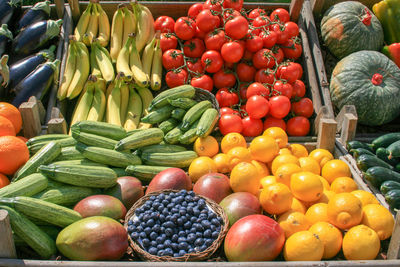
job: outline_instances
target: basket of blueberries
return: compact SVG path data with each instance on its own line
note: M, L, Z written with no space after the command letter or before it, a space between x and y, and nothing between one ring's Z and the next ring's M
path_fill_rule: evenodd
M196 194L192 191L180 190L160 190L146 195L137 201L128 212L125 218L125 227L128 233L130 246L137 256L146 261L200 261L209 259L220 246L224 239L229 227L229 221L222 207L213 201L207 198Z

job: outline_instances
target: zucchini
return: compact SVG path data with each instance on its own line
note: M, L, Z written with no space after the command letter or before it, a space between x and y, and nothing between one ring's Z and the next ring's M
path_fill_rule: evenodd
M400 183L395 181L389 180L384 182L383 182L380 187L380 190L382 194L385 194L390 191L395 189L400 190Z
M400 157L400 140L398 141L397 141L393 143L387 147L387 150L389 154L388 159L391 159L395 157Z
M199 121L196 121L190 128L189 130L184 133L184 134L179 137L179 143L187 145L193 143L198 137L198 135L196 134Z
M164 133L165 134L167 133L178 125L179 123L176 119L172 118L169 118L169 119L162 122L158 125L158 128L162 130Z
M130 153L116 151L114 150L91 146L87 146L83 144L77 143L76 147L82 154L83 156L92 161L116 167L120 167L125 168L129 165L141 165L141 159L137 156Z
M43 175L39 173L34 173L23 178L0 189L0 197L4 197L25 196L31 196L47 188L48 184L48 179Z
M395 171L400 172L400 163L396 164L396 165L394 169Z
M56 161L75 160L80 160L85 158L76 148L75 146L68 146L70 147L65 147L61 149L61 153L60 154L55 160Z
M71 126L71 130L75 130L74 129L78 131L101 136L115 140L119 141L121 139L126 137L126 132L124 128L120 126L107 123L103 122L91 121L80 121Z
M119 141L117 145L115 146L115 150L120 151L121 151L129 149L135 149L146 146L154 144L158 144L163 140L164 134L162 130L157 128L150 128L145 130L134 133L131 135Z
M379 189L382 183L389 180L393 181L400 182L400 174L396 172L386 168L384 167L376 166L368 169L364 174L365 178L375 187Z
M77 142L73 137L69 136L66 138L60 139L53 141L56 142L63 148L63 147L72 146L76 145ZM39 151L40 149L51 141L46 141L44 142L36 143L36 144L29 146L28 147L29 150L31 155L33 155Z
M359 156L356 161L358 167L361 171L365 171L370 168L373 167L379 166L384 167L391 170L392 168L393 170L393 166L380 159L375 156L367 155L368 154L364 154L360 156Z
M168 99L169 104L175 107L180 108L186 110L190 109L193 106L197 104L198 103L194 100L190 98L178 98L174 99Z
M181 130L186 131L187 131L194 122L198 120L207 109L212 108L212 105L210 101L206 100L205 100L198 103L194 106L189 109L186 113L182 120L181 129Z
M362 148L357 148L355 149L351 149L350 152L353 156L353 157L357 159L360 155L364 154L368 154L369 155L374 156L373 152L372 152L369 150Z
M36 145L34 144L40 143L53 141L68 138L70 138L70 136L66 134L45 134L47 135L42 135L31 138L26 142L26 145L29 146Z
M108 149L114 149L115 145L119 142L118 141L105 137L93 134L82 132L80 132L76 130L72 130L72 137L76 139L79 142L89 146L94 146L103 148Z
M179 98L193 98L195 95L195 89L193 86L185 84L186 85L183 85L166 90L158 94L151 102L148 109L150 111L154 110L153 109L162 107L168 104L169 102L167 101Z
M146 129L142 129L138 128L139 129L133 129L127 132L126 137L131 135L131 134L145 130Z
M179 139L181 135L183 135L184 132L181 130L179 126L177 126L168 132L164 137L164 139L165 143L170 144L174 144L179 143Z
M0 208L6 210L9 214L11 226L14 233L17 235L37 253L44 259L48 259L57 252L55 241L47 234L27 218L23 215L18 212L14 209L10 207L1 205Z
M107 188L116 185L117 176L115 172L111 169L106 167L88 166L81 166L77 165L73 166L60 166L49 164L51 165L42 165L39 167L39 171L49 178L61 182L72 185L95 188Z
M128 166L125 170L128 175L132 175L140 180L145 183L149 183L155 175L156 175L160 172L171 167L161 166L138 165L131 165L133 166Z
M61 146L56 142L52 141L46 145L42 148L32 157L27 161L23 167L19 169L12 181L15 182L33 173L37 172L37 168L41 165L46 164L51 162L59 155L61 151Z
M0 198L0 204L10 206L16 210L16 211L34 218L38 219L56 226L65 227L83 218L79 213L71 209L55 204L38 199L30 197L15 197L13 198Z
M59 161L52 162L53 165L77 165L94 166L99 166L106 167L106 165L96 162L92 161L88 159L84 158L84 159L73 160L69 160Z
M171 113L171 117L177 120L182 120L185 114L186 114L186 110L185 110L181 108L175 108Z
M170 105L166 105L153 111L149 113L145 116L141 118L141 122L145 123L154 124L159 123L166 120L171 116L171 112L173 111L174 107Z
M352 141L348 141L347 144L347 150L350 151L351 149L362 148L366 149L372 152L373 152L372 145L362 142L354 140Z
M116 173L117 177L119 177L128 176L128 175L125 170L124 168L110 168Z
M38 226L41 230L47 234L52 240L56 241L56 239L58 235L61 230L60 228L52 225L40 225L42 226ZM28 244L20 237L17 234L13 233L13 237L15 246L28 246Z
M159 166L167 166L171 167L184 168L188 167L193 160L198 157L197 153L193 151L182 151L184 152L164 153L142 153L141 157L143 161L146 165Z
M385 199L386 201L392 209L400 209L400 190L396 189L388 191L385 195Z
M209 135L211 133L219 119L219 112L214 108L208 108L202 115L199 121L199 123L197 127L196 135L200 137L205 137Z
M379 147L375 152L377 157L380 159L393 166L396 166L397 163L399 163L399 160L396 158L389 159L388 156L389 156L389 152L384 148L383 147Z
M144 147L138 149L139 154L141 153L162 152L179 152L188 150L185 147L177 145L163 144L155 144L157 145L152 145Z
M397 133L391 133L383 135L377 138L372 141L372 146L375 150L381 147L384 148L386 148L393 143L400 140L400 132L395 132Z

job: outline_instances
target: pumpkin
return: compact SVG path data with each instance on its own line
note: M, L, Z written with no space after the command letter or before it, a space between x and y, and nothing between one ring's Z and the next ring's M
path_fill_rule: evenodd
M321 22L321 33L323 41L330 51L338 58L342 58L354 52L365 50L381 50L384 40L383 30L379 20L377 18L368 8L359 2L351 1L347 1L336 4L327 10L324 15Z
M355 105L358 116L358 122L365 125L374 126L381 125L389 122L396 118L400 112L400 70L395 63L383 54L375 51L358 51L344 58L338 62L333 71L330 84L330 93L332 102L335 107L339 109L346 105Z

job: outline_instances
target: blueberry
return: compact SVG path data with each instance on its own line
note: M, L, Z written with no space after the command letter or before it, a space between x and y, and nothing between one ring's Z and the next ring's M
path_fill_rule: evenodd
M165 205L160 204L158 208L157 207L157 212L158 210L161 214L162 213L165 207L163 206Z
M164 240L161 236L159 236L156 238L156 242L159 244L161 244L165 242L165 238Z
M165 222L166 218L167 217L162 214L160 214L159 217L159 219L161 223Z
M169 201L165 199L164 200L163 199L161 203L165 206L167 206L169 203Z
M150 235L151 231L152 233L152 228L151 227L147 227L144 229L144 233L147 235Z
M182 237L179 237L177 242L179 243L184 242L186 242L186 237L180 236Z
M211 221L212 224L216 226L219 226L220 224L219 220L217 218L213 218Z
M172 247L173 251L177 252L175 251L179 251L179 248L178 243L173 242L171 245L171 249Z
M165 229L165 234L169 237L173 235L174 231L172 230L174 229L168 228Z
M191 216L190 221L192 224L196 222L197 220L197 218L196 217L192 217Z
M193 210L193 214L196 218L197 217L200 215L200 211L196 206Z
M214 239L215 239L219 236L219 232L215 231L211 233L213 234L210 236Z
M168 208L165 207L162 212L163 215L167 217L168 216L170 215L170 211L169 213Z
M165 254L163 249L159 250L158 249L157 256L164 256Z
M185 201L190 202L192 201L192 196L190 195L186 195L185 197Z
M130 235L133 240L137 240L139 237L139 233L137 232L132 232L131 235Z
M215 218L217 218L217 216L214 212L210 211L208 213L208 219L211 220Z
M152 201L156 200L156 196L153 195L149 197L149 200Z
M160 205L160 202L154 202L152 206L155 210L159 210L158 209Z
M184 201L184 197L182 196L178 196L176 199L176 203L180 204L181 203Z
M139 221L141 221L139 222L143 221L144 214L142 213L141 213L137 216L138 220Z
M204 226L202 227L206 229L210 228L211 225L209 221L207 220L203 220L201 223L201 225Z
M170 203L166 205L167 208L171 210L174 206L174 204L172 203Z
M188 203L187 201L184 201L180 204L184 207L187 207Z
M193 199L194 202L198 202L201 198L198 196L194 196Z
M184 223L184 221L181 217L177 219L176 222L177 225L182 226ZM129 227L128 225L128 229L129 231Z
M168 221L164 223L163 226L167 228L175 228L176 226L172 221Z
M164 251L164 255L167 256L173 256L173 254L174 254L172 249L168 247L168 249L167 247Z
M196 235L193 233L189 233L187 236L186 240L188 241L186 242L193 244L196 239Z
M163 232L161 233L165 232L165 229L167 229L163 226L160 227L160 232Z
M141 237L142 239L147 237L147 236L145 232L140 232L139 235L140 239Z
M128 232L133 232L135 230L135 226L131 224L130 226L128 222L128 229L127 227Z
M128 226L133 225L134 224L132 220L129 220L128 222Z
M143 205L144 212L148 211L151 207L153 205L151 203L147 202Z
M150 240L147 238L146 238L142 240L142 244L144 247L148 247L150 244Z
M173 253L173 257L176 257L174 258L179 257L179 253Z
M177 214L179 211L175 206L171 209L171 213Z
M162 193L158 195L158 199L161 200L165 199L165 195L166 194Z
M192 225L192 223L188 221L188 222L185 223L184 226L185 229L191 229Z
M153 219L149 219L146 223L147 226L149 227L153 227L155 224L155 220Z
M223 220L222 217L218 217L218 222L219 220L220 224L223 224Z
M181 230L181 231L178 232L179 237L181 237L186 236L186 232Z
M174 234L171 238L172 243L173 242L177 242L178 238L179 238L178 234Z
M149 238L152 240L157 240L155 239L159 236L158 235L157 233L153 231L153 232L150 233Z
M197 231L202 232L204 229L202 225L197 223L195 227Z
M182 215L186 215L187 212L186 209L182 208L179 210L179 215L184 216Z
M164 241L168 238L167 237L165 233L162 233L161 236Z
M200 198L198 201L198 206L201 207L205 207L206 205L206 204L205 200Z
M210 238L212 235L212 231L209 229L208 229L203 232L203 236L206 238Z
M169 247L171 247L172 242L170 241L172 240L167 239L166 241L165 239L164 245L166 248Z
M208 246L204 244L200 247L200 251L203 251L207 249L208 247Z
M180 248L178 249L186 250L190 247L189 246L187 242L180 242L178 246Z
M173 214L171 217L171 221L173 221L175 223L180 216L178 215L180 214Z
M153 231L155 232L159 232L160 230L160 225L159 224L155 224L152 228Z
M133 225L137 226L136 227L140 225L140 221L139 220L135 220L134 222L133 220Z
M159 244L154 240L153 239L150 243L150 245L153 247L155 247Z
M178 251L180 252L179 253L178 252L179 256L183 256L188 253L184 250L182 249Z
M157 248L155 247L150 247L148 251L150 254L155 255L157 254Z
M184 195L188 194L187 193L187 190L183 189L179 191L179 194Z
M136 208L135 214L137 215L143 212L145 210L141 207L137 209Z
M204 242L203 238L197 238L194 243L195 246L201 246L205 243Z
M188 253L194 253L195 252L194 248L189 248Z
M201 214L197 217L202 220L208 219L206 218L208 217L206 213L199 213Z
M189 191L188 194L193 197L197 196L196 195L195 192L191 191Z
M201 251L201 250L200 246L196 246L195 248L194 246L194 251L197 252Z
M157 247L158 250L160 250L164 249L164 245L162 244L158 244Z

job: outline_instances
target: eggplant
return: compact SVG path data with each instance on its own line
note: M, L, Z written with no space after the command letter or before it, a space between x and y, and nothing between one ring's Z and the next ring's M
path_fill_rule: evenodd
M10 42L11 44L13 37L13 36L11 32L8 28L7 24L3 24L0 28L0 57L8 50Z
M22 0L0 0L0 24L8 24L16 13L18 13L22 10L21 9Z
M55 21L53 20L41 21L34 23L23 29L21 31L13 40L12 49L13 53L20 55L27 55L32 53L44 46L51 39L59 35L60 33L60 27L62 24L62 19Z
M3 100L7 97L6 85L7 85L9 78L9 68L7 64L8 62L9 56L7 55L3 55L0 60L0 99Z
M51 86L54 79L58 74L59 64L60 66L60 60L56 59L55 61L51 62L47 62L40 65L32 72L20 82L16 86L13 90L15 92L16 96L12 102L13 106L19 107L22 103L27 101L31 96L36 96L40 94L43 97Z
M50 16L50 10L51 12L50 5L50 1L43 1L45 2L40 2L36 3L33 7L27 10L22 16L18 23L17 28L18 31L25 27L26 27L36 22L44 20L48 20Z

